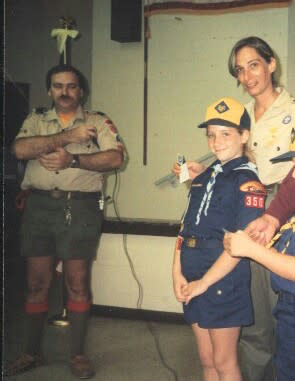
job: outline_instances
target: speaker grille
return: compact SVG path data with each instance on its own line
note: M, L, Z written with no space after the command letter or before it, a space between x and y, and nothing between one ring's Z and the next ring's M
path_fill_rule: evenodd
M141 40L142 11L142 0L112 0L111 7L111 39L122 43L131 42L140 42Z

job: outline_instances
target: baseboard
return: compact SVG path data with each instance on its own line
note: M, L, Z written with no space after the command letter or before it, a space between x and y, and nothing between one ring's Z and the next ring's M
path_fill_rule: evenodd
M186 324L183 317L183 313L177 313L160 311L137 309L111 306L97 305L93 304L91 308L91 314L95 316L101 316L105 317L118 318L132 320L137 320L150 321L170 323L182 324Z
M120 234L146 235L158 236L177 237L179 230L180 226L180 222L167 222L154 221L136 220L122 219L106 218L103 223L102 231L103 233Z

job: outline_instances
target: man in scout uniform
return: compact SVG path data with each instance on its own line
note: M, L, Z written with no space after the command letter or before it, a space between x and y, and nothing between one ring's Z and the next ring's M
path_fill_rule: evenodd
M91 378L95 373L93 367L84 352L84 340L86 333L87 318L91 303L89 284L90 264L96 253L98 241L101 231L103 212L99 202L102 196L104 173L119 168L123 164L124 149L115 126L107 116L101 113L87 111L81 106L86 88L86 81L81 73L71 65L58 65L48 71L46 79L48 94L53 100L53 108L47 111L32 112L24 122L13 144L12 150L17 158L28 161L21 186L22 190L30 190L24 211L21 234L21 250L27 261L27 292L25 305L26 321L26 341L25 352L7 368L6 375L13 375L42 365L41 346L42 333L48 310L48 291L56 258L63 260L63 266L68 299L67 306L71 330L71 354L70 367L73 374L80 378Z

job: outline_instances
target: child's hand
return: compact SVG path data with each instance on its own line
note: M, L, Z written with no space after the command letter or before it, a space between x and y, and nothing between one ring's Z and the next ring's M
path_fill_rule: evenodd
M188 283L186 287L184 287L183 292L183 293L185 297L185 304L187 305L190 301L193 298L202 294L207 291L208 287L204 280L202 279L194 281Z
M183 293L183 289L187 286L188 283L184 276L180 273L176 275L174 273L173 277L173 281L174 293L177 300L178 301L183 303L184 301L185 303L185 298Z
M198 163L194 161L186 161L187 166L189 174L190 179L192 180L197 176L201 174L206 168L203 164ZM176 163L175 163L172 168L172 171L178 178L180 174L180 166Z

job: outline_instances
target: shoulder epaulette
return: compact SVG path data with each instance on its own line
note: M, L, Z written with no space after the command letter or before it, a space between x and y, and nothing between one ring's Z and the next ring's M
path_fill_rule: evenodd
M92 114L98 115L105 116L105 113L98 111L91 111Z
M44 107L38 107L34 109L33 108L33 112L36 114L45 114L48 110L48 108Z
M254 163L250 162L242 164L238 167L233 169L236 171L237 170L249 170L253 172L258 176L258 172L257 167Z

